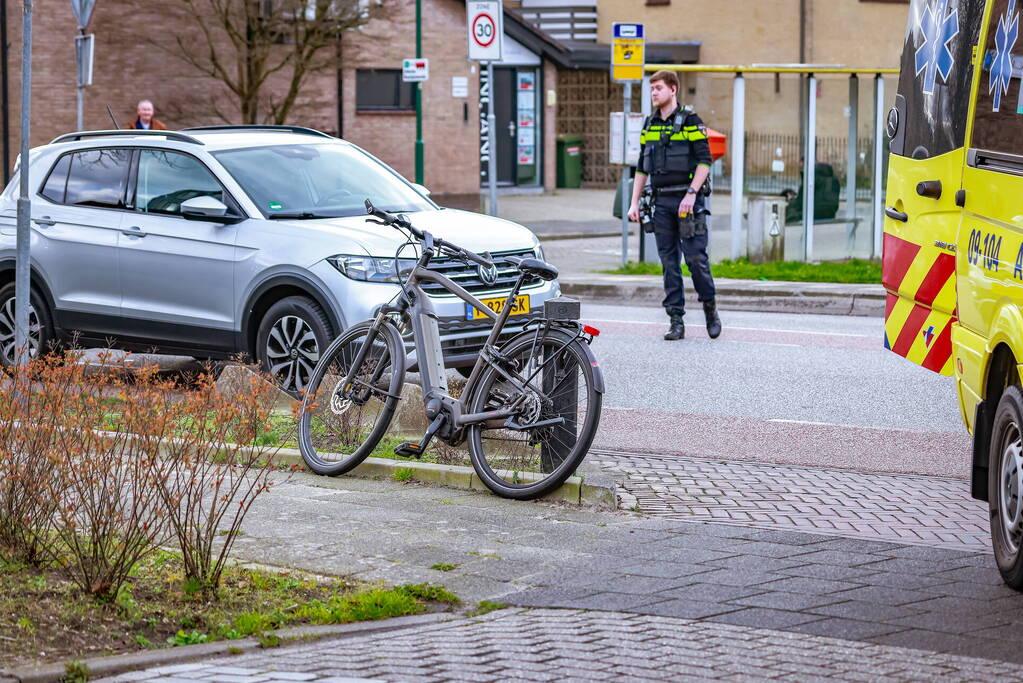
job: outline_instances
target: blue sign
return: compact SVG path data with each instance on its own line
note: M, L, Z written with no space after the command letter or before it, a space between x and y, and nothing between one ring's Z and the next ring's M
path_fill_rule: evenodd
M643 31L643 24L615 23L613 26L613 38L633 39L644 38Z
M1013 77L1013 59L1012 50L1017 40L1019 33L1019 15L1015 11L1015 0L1009 0L1006 14L1000 17L995 37L995 51L989 71L989 94L993 94L993 112L999 112L1001 96L1007 93Z
M955 38L959 31L958 12L957 8L945 16L938 16L929 4L927 5L919 20L918 28L925 42L915 52L916 75L924 74L923 94L933 94L939 73L943 82L947 80L954 66L954 59L950 46L951 41Z

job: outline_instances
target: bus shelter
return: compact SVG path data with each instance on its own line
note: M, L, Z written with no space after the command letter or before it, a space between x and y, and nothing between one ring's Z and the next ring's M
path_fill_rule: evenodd
M849 82L848 162L846 178L846 214L843 218L849 221L850 239L860 217L856 216L856 191L860 77L873 78L873 160L871 172L871 257L880 259L883 227L883 148L885 87L883 75L898 75L899 70L891 68L860 68L830 65L794 64L716 65L683 64L647 64L644 69L649 73L664 70L686 73L716 73L733 74L732 130L728 144L731 157L731 191L730 255L733 260L744 255L742 235L745 189L746 75L753 74L783 75L790 74L805 77L805 112L803 118L803 160L802 175L803 189L802 224L803 257L807 262L814 259L814 232L815 218L814 175L817 159L817 117L818 78L823 75L846 76ZM644 80L644 108L649 109L649 82Z

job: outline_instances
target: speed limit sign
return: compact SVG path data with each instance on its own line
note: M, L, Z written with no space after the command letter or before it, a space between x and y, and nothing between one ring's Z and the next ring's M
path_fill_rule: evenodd
M475 1L471 0L467 2L468 56L470 60L485 61L498 61L502 60L503 10L501 1Z

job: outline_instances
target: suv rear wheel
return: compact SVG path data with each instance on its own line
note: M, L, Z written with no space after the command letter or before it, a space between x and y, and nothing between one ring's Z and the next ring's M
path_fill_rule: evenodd
M256 340L256 357L263 370L275 376L281 389L294 396L299 396L306 386L322 351L328 346L333 336L329 321L322 308L308 297L293 296L282 299L269 308L261 321Z
M51 315L44 299L33 289L30 294L29 331L30 354L35 357L42 349L45 353L52 347L54 340L54 331ZM15 361L15 285L11 283L0 288L0 366L12 366Z

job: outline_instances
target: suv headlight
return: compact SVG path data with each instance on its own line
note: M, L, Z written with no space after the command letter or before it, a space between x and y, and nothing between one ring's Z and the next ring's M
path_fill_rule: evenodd
M534 249L534 253L539 260L546 262L544 251L541 245L538 244Z
M396 271L394 258L379 258L367 256L351 255L336 255L327 259L337 270L350 279L361 281L375 282L398 283L398 277ZM414 259L397 259L399 270L403 273L415 266L418 261Z

